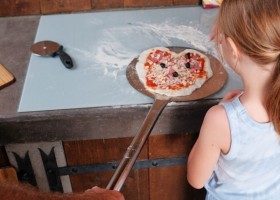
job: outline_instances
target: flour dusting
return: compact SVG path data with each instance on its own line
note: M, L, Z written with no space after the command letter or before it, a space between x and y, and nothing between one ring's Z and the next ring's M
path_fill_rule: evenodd
M86 70L91 70L99 68L99 70L103 70L104 75L116 78L125 70L129 63L144 50L156 46L178 46L194 48L213 54L215 54L215 48L213 42L209 42L209 35L204 33L198 26L196 27L190 22L185 25L178 25L171 21L166 21L161 23L130 23L123 26L119 26L103 29L101 33L102 37L98 42L96 46L89 51L81 50L76 49L76 52L85 59L92 63Z
M89 23L93 25L101 25L105 23L101 20L96 18L93 18L89 20Z
M209 40L209 36L197 28L192 25L175 25L170 22L168 23L165 22L161 24L149 24L143 23L135 24L135 29L142 30L143 34L147 33L151 35L155 35L161 40L164 45L171 46L173 45L172 40L176 39L181 41L183 46L184 45L188 44L192 46L191 47L199 49L205 51L212 51L214 46L213 45Z
M110 41L112 42L105 42L99 45L97 52L94 57L95 61L99 62L103 68L104 70L104 75L112 76L115 78L117 78L119 72L125 69L132 60L132 59L138 55L135 51L134 53L124 48L124 46L120 44L121 43L114 41Z

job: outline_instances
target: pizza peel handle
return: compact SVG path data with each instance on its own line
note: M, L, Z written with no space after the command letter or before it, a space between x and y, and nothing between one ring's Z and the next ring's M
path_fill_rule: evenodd
M36 43L31 46L31 50L34 54L42 56L50 56L54 57L58 55L64 66L69 69L73 67L73 62L70 56L64 51L63 50L63 46L62 46L55 42L46 40L47 41L41 41Z
M106 188L109 189L113 190L120 191L133 166L144 145L152 130L160 114L164 108L168 103L170 99L169 98L163 99L159 99L155 98L155 101L153 105L150 109L143 123L141 128L127 149L119 165Z

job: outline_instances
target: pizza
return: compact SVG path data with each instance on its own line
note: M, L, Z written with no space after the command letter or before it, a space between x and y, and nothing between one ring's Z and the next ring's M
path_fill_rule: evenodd
M165 47L157 47L146 50L139 55L138 60L136 64L136 71L139 78L142 83L146 89L150 92L171 97L182 96L190 95L193 91L202 86L208 79L212 77L213 73L210 65L210 61L207 56L200 52L192 49L186 49L178 54Z

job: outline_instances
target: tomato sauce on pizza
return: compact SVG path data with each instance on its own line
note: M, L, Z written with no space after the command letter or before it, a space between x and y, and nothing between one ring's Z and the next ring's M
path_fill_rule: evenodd
M188 95L198 88L208 79L212 76L212 72L209 59L204 55L198 51L190 49L187 49L182 52L178 54L167 49L169 48L159 47L144 51L140 56L136 65L136 69L139 77L141 81L144 85L147 90L157 93L169 96L179 96Z

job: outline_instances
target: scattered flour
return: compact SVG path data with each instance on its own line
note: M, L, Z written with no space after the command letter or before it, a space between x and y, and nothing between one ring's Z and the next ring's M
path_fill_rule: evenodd
M156 46L184 46L198 49L215 55L215 48L213 42L209 42L209 35L203 32L199 27L195 27L191 22L185 25L176 25L171 20L156 24L150 23L130 23L123 26L112 27L102 30L102 40L99 40L97 45L89 51L75 49L75 52L80 54L83 60L87 59L90 64L86 70L90 70L98 68L103 71L104 75L117 78L121 72L125 70L129 63L144 50ZM96 20L92 24L98 23Z
M167 23L165 22L161 24L147 24L143 23L135 24L135 29L139 31L140 29L144 34L146 33L150 34L152 36L156 35L161 41L164 44L168 46L172 46L173 45L172 40L177 39L175 40L180 40L182 43L182 47L185 43L185 45L190 45L195 48L205 51L207 51L212 50L214 46L213 45L209 40L209 36L197 28L191 25L175 25L171 22Z

